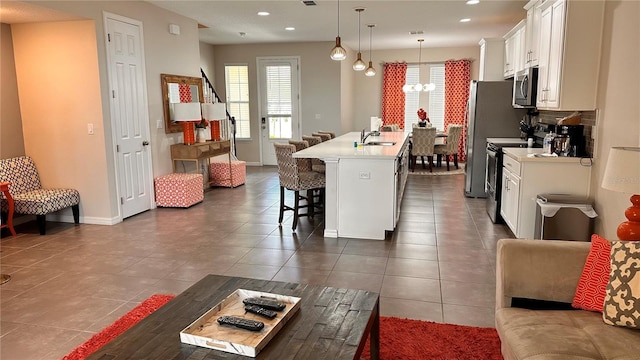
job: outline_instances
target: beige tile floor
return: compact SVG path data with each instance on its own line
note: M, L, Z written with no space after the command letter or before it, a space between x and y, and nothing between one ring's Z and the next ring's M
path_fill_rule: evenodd
M219 188L206 192L204 202L189 209L160 208L140 214L114 226L80 225L49 223L47 236L39 236L33 222L18 227L18 237L3 236L0 242L0 272L12 275L12 279L0 287L0 359L58 359L152 294L161 293L178 294L208 273L372 290L381 293L381 315L489 327L494 325L493 313L495 286L495 244L498 239L511 236L505 226L492 224L486 214L483 199L468 199L463 196L464 176L410 176L403 201L401 222L385 241L340 238L336 239L324 238L321 217L312 222L303 217L295 233L290 229L291 220L288 216L282 227L278 226L279 187L276 169L272 167L248 167L246 185L233 189Z

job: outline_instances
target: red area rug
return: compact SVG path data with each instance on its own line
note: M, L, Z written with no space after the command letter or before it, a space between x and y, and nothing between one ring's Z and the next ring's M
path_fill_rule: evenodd
M380 354L382 360L423 360L427 359L450 360L502 360L500 349L500 341L495 329L465 326L389 317L380 317ZM109 326L64 357L63 360L80 360L85 358L174 298L172 295L153 295ZM369 360L369 346L367 342L362 359Z
M502 360L499 336L494 328L483 328L405 319L390 317L380 317L380 356L382 360L422 360L427 359L450 360ZM370 360L369 347L368 341L362 359Z
M141 303L126 314L121 317L112 324L93 336L83 344L64 357L63 360L79 360L84 359L118 336L174 298L176 296L170 295L153 295Z

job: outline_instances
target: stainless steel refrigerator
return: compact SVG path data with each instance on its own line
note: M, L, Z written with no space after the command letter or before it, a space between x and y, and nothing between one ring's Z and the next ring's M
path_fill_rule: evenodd
M512 101L513 81L480 81L472 80L470 84L470 93L467 105L466 132L465 196L482 198L486 197L485 189L486 165L486 140L490 137L520 137L519 123L525 114L527 110L513 108Z

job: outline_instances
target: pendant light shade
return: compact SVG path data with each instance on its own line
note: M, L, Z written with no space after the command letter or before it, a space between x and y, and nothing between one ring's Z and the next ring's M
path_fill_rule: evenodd
M361 71L365 70L366 66L366 63L362 60L361 55L361 50L360 46L361 36L360 29L361 31L361 24L360 22L361 12L365 10L364 8L356 8L355 10L358 14L358 52L356 61L353 64L353 70L357 71Z
M341 45L341 39L339 34L340 32L340 4L339 0L338 1L338 35L336 38L336 44L332 50L331 49L330 56L332 60L335 60L340 61L345 59L346 57L346 51Z
M376 71L372 64L371 56L372 52L372 45L371 47L372 39L372 28L375 27L375 24L368 24L367 26L369 27L370 31L370 36L369 57L369 61L368 66L365 71L365 75L370 77L376 75Z

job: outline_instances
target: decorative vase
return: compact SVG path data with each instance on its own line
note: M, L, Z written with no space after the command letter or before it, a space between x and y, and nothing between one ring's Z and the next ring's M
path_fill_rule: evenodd
M203 128L198 128L196 129L197 133L197 140L199 143L203 143L206 142L206 138L205 129Z

